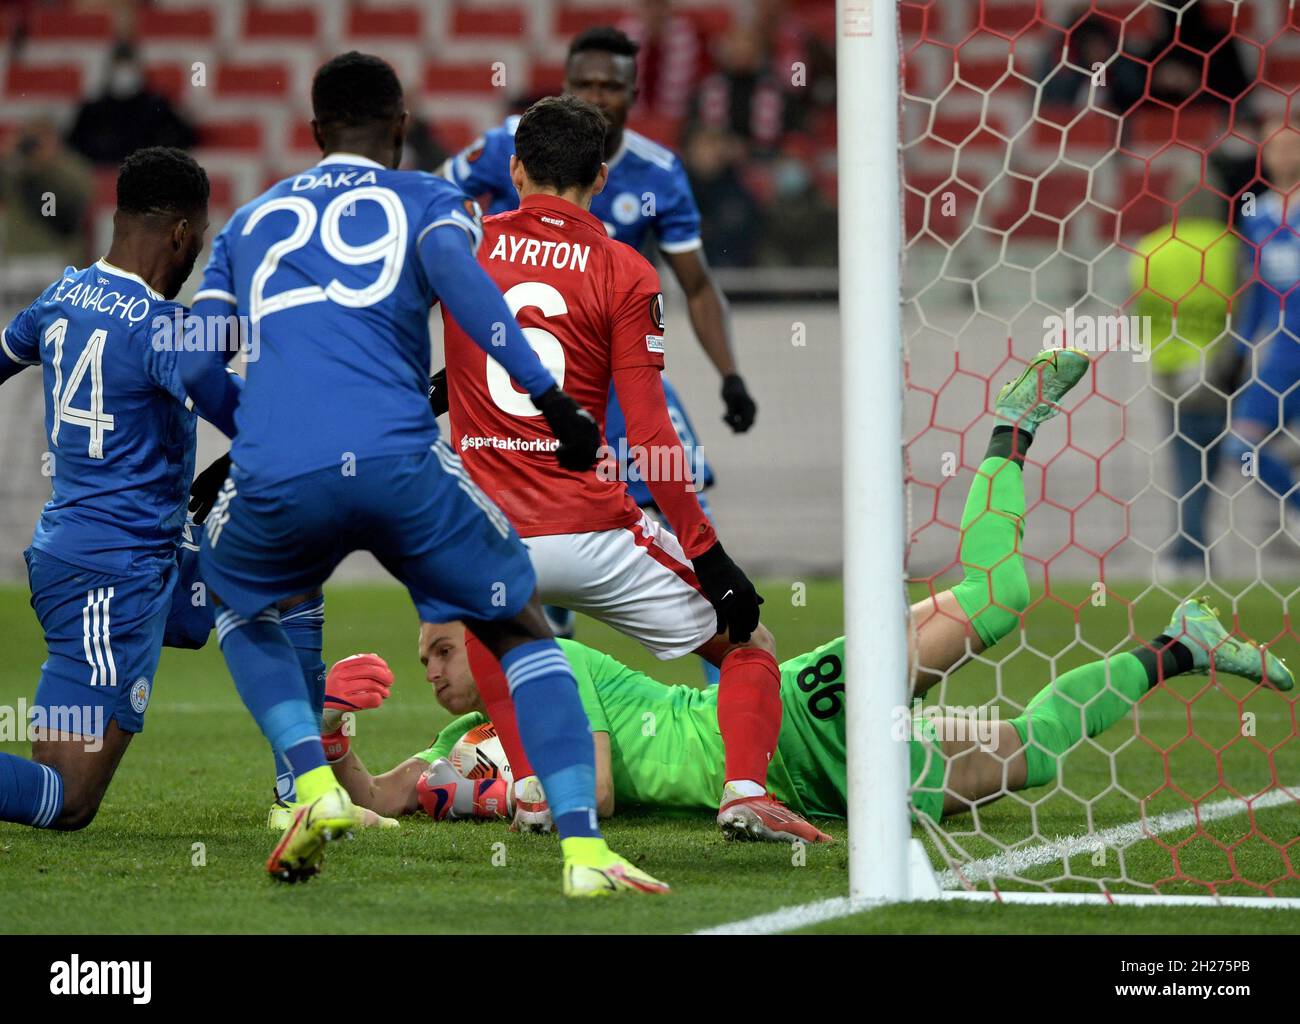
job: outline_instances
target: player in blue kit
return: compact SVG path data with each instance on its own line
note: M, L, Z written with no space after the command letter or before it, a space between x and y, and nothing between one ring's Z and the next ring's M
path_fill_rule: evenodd
M1232 435L1228 441L1229 456L1239 463L1248 449L1253 450L1258 479L1284 504L1285 520L1294 538L1300 543L1300 494L1285 456L1273 450L1270 443L1280 431L1300 417L1300 295L1294 294L1300 282L1300 129L1285 116L1268 121L1263 129L1262 164L1272 189L1260 198L1254 215L1239 218L1240 228L1250 245L1252 286L1246 298L1246 317L1238 333L1247 347L1251 378L1232 401Z
M476 205L436 175L396 171L409 118L400 83L389 64L352 51L319 68L312 84L313 132L324 156L315 167L286 179L237 211L216 239L193 312L200 317L227 317L233 307L259 334L259 355L236 402L231 471L206 522L200 550L201 573L218 605L217 636L239 693L274 749L282 751L292 767L299 804L266 866L274 878L292 882L317 873L325 843L355 825L358 813L326 764L307 690L275 602L321 585L348 552L367 549L406 586L422 619L462 618L505 667L525 746L546 789L563 846L566 895L664 891L668 888L608 849L596 825L594 749L571 670L545 624L527 551L503 515L472 482L439 435L425 396L430 354L428 311L437 300L529 396L557 437L559 465L576 471L594 466L601 437L593 419L559 388L524 338L501 295L474 258L482 234ZM219 417L233 404L222 382L224 352L187 356L181 372L197 407Z
M200 166L178 149L150 148L131 154L119 171L112 243L107 255L82 271L71 267L0 333L0 383L30 365L42 368L53 489L25 554L34 609L40 621L48 650L34 701L32 760L0 752L0 820L63 830L81 829L92 821L131 737L140 731L153 686L176 579L178 548L194 461L195 416L188 410L174 347L159 343L159 324L168 325L183 309L172 301L193 268L207 232L209 181Z

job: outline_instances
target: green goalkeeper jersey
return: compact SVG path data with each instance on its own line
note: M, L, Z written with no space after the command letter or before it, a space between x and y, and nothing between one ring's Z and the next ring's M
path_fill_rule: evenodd
M723 788L725 755L717 717L718 687L700 688L662 683L576 641L559 640L572 667L592 730L609 735L616 806L643 805L657 808L716 809ZM783 717L778 749L769 767L767 786L776 798L803 814L844 818L846 811L844 692L844 641L842 637L780 664ZM471 729L488 721L482 714L474 713L459 717L441 731L430 748L415 756L429 762L449 755L456 742ZM925 759L919 743L913 742L913 778L930 777L933 759ZM912 800L921 810L919 793Z

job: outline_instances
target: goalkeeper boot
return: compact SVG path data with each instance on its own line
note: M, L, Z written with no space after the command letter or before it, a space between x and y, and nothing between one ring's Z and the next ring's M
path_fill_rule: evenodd
M1086 353L1073 349L1048 349L1038 353L1018 378L1005 384L998 394L994 412L998 424L1017 427L1026 434L1032 437L1040 425L1060 413L1059 401L1082 379L1090 364L1090 358Z
M757 796L742 796L729 784L724 787L722 803L716 820L726 839L784 842L826 843L834 841L832 837L822 832L806 820L767 793Z
M656 879L610 849L602 839L572 838L564 841L565 858L563 872L563 894L570 897L587 897L613 895L625 892L652 894L666 894L671 891L668 885Z
M1195 674L1208 674L1210 669L1265 684L1277 690L1288 691L1294 687L1294 676L1285 663L1257 642L1231 636L1219 619L1217 610L1211 607L1205 599L1194 598L1185 600L1177 606L1165 634L1178 640L1191 652Z
M287 882L305 881L319 872L325 844L349 833L361 824L361 814L341 787L336 786L309 804L297 804L289 826L267 860L267 871L276 880Z
M517 780L514 785L514 801L515 807L511 827L512 832L547 833L554 831L554 825L548 802L539 779L535 776L530 776L524 779Z

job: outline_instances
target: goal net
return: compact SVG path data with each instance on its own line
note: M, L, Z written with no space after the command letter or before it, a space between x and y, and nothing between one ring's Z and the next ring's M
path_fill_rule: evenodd
M1076 0L904 1L900 10L903 241L904 432L911 600L921 603L916 700L902 716L912 749L914 823L943 889L971 892L1274 898L1300 896L1296 832L1300 769L1294 695L1241 677L1268 667L1264 654L1236 642L1249 636L1298 664L1300 649L1290 615L1300 579L1300 492L1289 490L1299 449L1292 415L1300 411L1300 349L1287 327L1287 291L1300 277L1300 190L1300 133L1300 13L1288 3ZM1046 347L1082 348L1092 363L1037 430L1019 471L1010 442L992 443L999 389ZM1196 621L1170 622L1180 601L1204 596ZM1229 639L1216 642L1207 609L1215 608ZM1041 393L1062 370L1033 368Z

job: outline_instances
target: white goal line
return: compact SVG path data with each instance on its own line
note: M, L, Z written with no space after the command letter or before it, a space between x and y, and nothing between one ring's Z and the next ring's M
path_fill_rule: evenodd
M1192 810L1170 812L1089 835L1078 835L974 862L963 868L962 875L970 882L1009 875L1093 850L1099 844L1125 846L1154 836L1245 813L1248 806L1246 799L1230 798ZM937 877L945 890L940 899L1030 905L1097 905L1187 907L1219 907L1276 910L1300 910L1300 898L1238 896L1083 893L971 891L953 888L961 883L955 872L948 870ZM864 900L854 901L845 895L799 905L696 931L695 935L756 935L785 933L884 906L882 901ZM1249 806L1257 811L1295 802L1287 787L1274 790L1250 801Z

